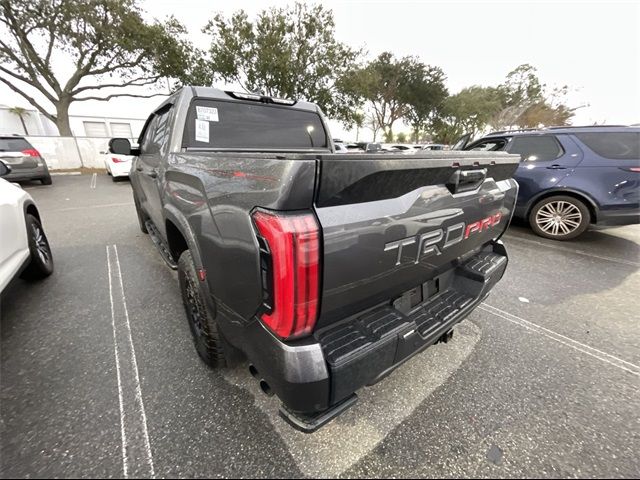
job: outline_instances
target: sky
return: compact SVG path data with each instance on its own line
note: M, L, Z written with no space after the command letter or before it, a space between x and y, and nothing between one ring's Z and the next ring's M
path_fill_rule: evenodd
M576 125L597 123L624 124L640 123L640 2L512 1L476 2L464 1L338 1L326 0L321 2L334 12L337 39L351 46L363 48L370 59L385 51L390 51L397 56L414 55L424 62L442 68L447 76L446 84L451 94L471 85L496 85L503 81L508 72L524 62L537 67L540 80L552 87L567 85L572 89L567 103L571 106L586 105L577 111L573 121ZM206 21L218 12L228 15L241 7L251 16L268 6L284 6L293 2L276 0L264 1L238 0L223 2L195 0L144 0L143 6L149 16L161 19L172 14L187 27L193 43L202 48L207 47L207 37L200 32ZM150 100L116 100L109 102L82 102L71 107L71 114L146 117L161 99ZM10 105L28 105L2 85L0 89L0 103ZM332 123L333 136L351 136L338 125Z

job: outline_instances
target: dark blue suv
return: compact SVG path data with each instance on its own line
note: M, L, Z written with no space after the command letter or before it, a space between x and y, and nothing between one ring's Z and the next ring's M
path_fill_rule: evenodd
M640 128L623 126L594 126L590 127L553 127L542 129L494 132L465 146L460 144L464 150L501 150L522 155L522 161L515 175L520 187L515 215L528 221L535 233L541 236L558 240L572 239L583 233L591 224L606 225L623 225L640 223Z

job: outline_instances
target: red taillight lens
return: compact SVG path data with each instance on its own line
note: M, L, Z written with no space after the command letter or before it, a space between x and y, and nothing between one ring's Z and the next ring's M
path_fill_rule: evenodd
M111 158L114 163L123 163L127 161L128 161L128 160L116 158L117 157L113 157Z
M40 153L35 149L31 148L32 149L26 149L21 151L22 154L26 156L35 157L40 157Z
M261 237L265 240L269 251L270 261L270 274L272 281L270 296L271 312L262 314L261 319L276 335L283 339L299 338L312 332L317 321L319 290L319 229L313 214L278 214L257 210L252 216Z

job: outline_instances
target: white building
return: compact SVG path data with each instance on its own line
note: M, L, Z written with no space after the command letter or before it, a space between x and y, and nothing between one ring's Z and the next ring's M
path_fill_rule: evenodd
M70 115L70 125L72 133L76 137L111 138L116 137L124 137L134 139L138 137L144 125L146 118L109 117L80 115ZM0 105L0 134L18 134L30 136L59 136L57 126L35 109L27 109L22 116L23 124L19 116L11 111L11 107L4 105Z

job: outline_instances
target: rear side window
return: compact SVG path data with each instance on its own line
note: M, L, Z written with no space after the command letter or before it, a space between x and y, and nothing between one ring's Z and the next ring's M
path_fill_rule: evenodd
M597 154L608 159L633 160L640 160L640 132L588 132L586 133L577 133L576 137Z
M197 99L190 107L183 139L183 147L200 148L263 149L298 149L327 148L327 136L319 115L315 112L303 111L293 108L245 102L231 102Z
M523 161L531 162L540 161L549 161L557 159L564 153L562 148L556 138L550 134L543 136L524 136L514 137L508 149L509 153L521 155Z
M34 148L24 139L22 138L4 137L0 139L0 152L20 152L24 150Z

